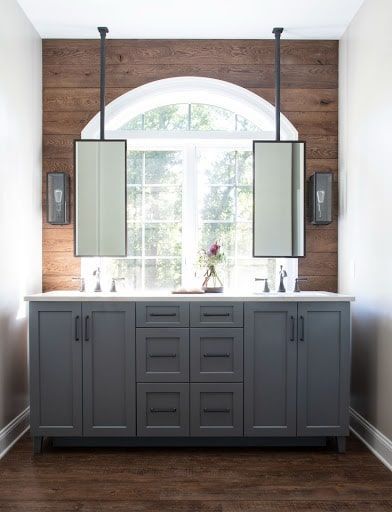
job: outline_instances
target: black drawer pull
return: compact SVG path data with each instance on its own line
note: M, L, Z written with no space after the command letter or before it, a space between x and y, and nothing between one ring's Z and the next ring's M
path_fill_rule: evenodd
M90 321L90 317L87 315L85 318L85 341L89 341L90 337L89 328Z
M150 408L150 412L153 413L174 413L178 410L175 408Z
M203 412L208 413L228 413L230 412L230 408L205 408L204 407Z
M75 318L75 341L79 341L80 339L79 331L80 317L78 314Z
M229 317L230 315L230 313L203 313L203 316L208 317Z
M223 357L227 358L230 357L231 354L229 353L205 353L204 352L203 357L207 358L214 357Z
M165 353L160 354L156 353L158 354L148 354L148 357L153 358L173 358L177 357L177 354L173 353L169 354L163 354Z
M292 316L290 317L291 327L291 334L290 341L294 341L295 339L295 321L294 316Z
M304 316L300 316L301 326L301 332L299 340L302 341L306 340L305 339L305 321Z
M173 317L177 315L178 314L174 312L172 313L150 313L150 316L153 317Z

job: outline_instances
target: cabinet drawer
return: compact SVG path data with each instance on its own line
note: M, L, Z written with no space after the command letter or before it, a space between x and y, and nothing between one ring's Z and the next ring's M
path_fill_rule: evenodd
M154 384L147 384L143 383L137 385L138 408L137 417L138 436L189 436L189 384L158 383Z
M140 382L187 382L189 379L189 328L138 328L136 331L136 345L137 379Z
M191 384L191 436L243 436L243 385L238 383L232 384L216 383L212 384L201 383L203 384Z
M191 377L191 382L242 382L243 378L243 329L239 328L193 328L191 331L190 353Z
M190 311L191 327L243 327L243 303L232 303L218 302L213 304L199 303L190 303Z
M145 302L136 303L136 327L187 327L189 324L189 303L155 302L147 303Z

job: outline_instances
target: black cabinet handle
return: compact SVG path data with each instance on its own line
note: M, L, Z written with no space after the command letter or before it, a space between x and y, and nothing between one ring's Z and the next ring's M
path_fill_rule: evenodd
M80 321L80 317L78 314L75 318L75 341L80 341L79 329Z
M203 412L208 413L228 413L230 412L230 408L205 408L204 407Z
M90 337L89 330L89 324L90 318L88 314L85 318L85 341L89 341L89 335Z
M290 341L295 341L295 321L294 316L292 316L290 317L291 327L291 334Z
M208 317L229 317L230 315L230 313L203 313L203 316Z
M150 313L150 316L153 317L172 317L176 316L176 313L174 312L172 313Z
M177 357L177 354L173 353L169 354L148 354L148 357L153 358L173 358Z
M305 321L304 316L301 315L300 318L301 324L301 328L300 341L304 341L305 333Z
M224 358L230 357L231 354L229 353L205 353L204 352L203 357L207 358L214 357L226 357Z
M153 413L174 413L178 410L175 408L150 408L150 412Z

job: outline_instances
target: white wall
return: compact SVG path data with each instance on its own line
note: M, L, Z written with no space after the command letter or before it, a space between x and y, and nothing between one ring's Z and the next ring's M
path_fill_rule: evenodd
M0 431L28 406L27 336L24 294L41 291L41 135L42 101L41 40L15 0L1 0L0 63Z
M353 350L352 407L383 434L392 440L392 53L392 0L366 0L340 42L340 176L341 184L339 236L339 291L354 294L357 299L353 307Z

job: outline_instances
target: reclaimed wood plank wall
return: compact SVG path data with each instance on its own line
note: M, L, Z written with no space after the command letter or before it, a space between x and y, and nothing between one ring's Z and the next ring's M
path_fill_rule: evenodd
M307 257L299 260L299 274L309 278L303 289L337 291L337 213L338 153L338 41L292 41L282 40L281 50L282 54L282 111L298 130L300 139L307 141L307 175L317 170L331 170L334 174L334 221L329 226L313 226L307 222ZM80 274L80 259L73 257L73 224L62 227L49 225L46 221L46 173L52 171L66 171L70 173L73 188L73 140L80 137L81 130L99 110L99 40L43 40L43 285L43 290L74 289L79 285L71 278ZM133 88L158 79L180 76L199 76L221 79L246 88L272 103L274 102L274 42L270 40L109 40L107 42L107 103Z

